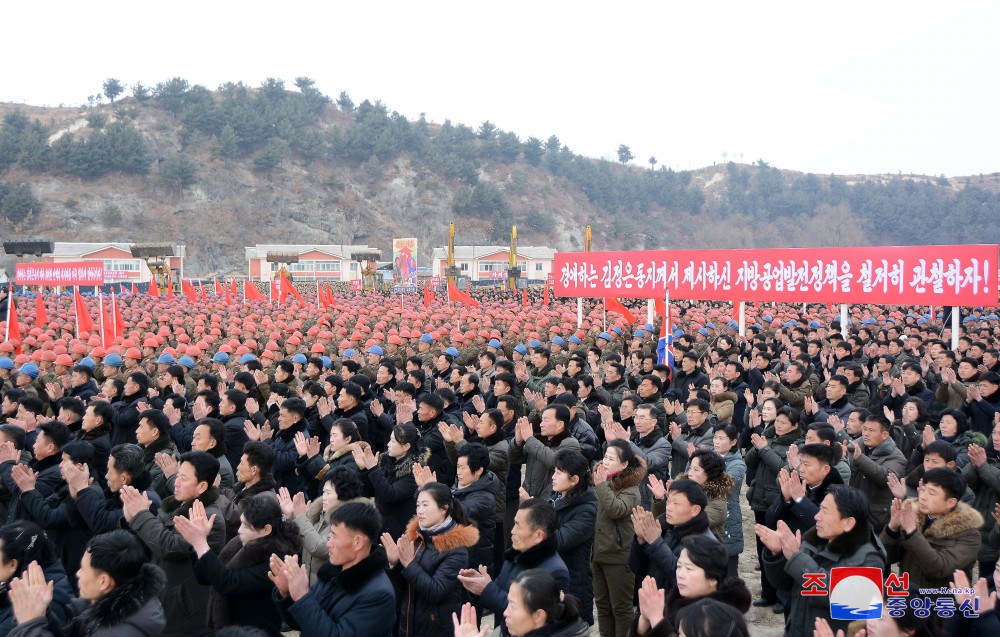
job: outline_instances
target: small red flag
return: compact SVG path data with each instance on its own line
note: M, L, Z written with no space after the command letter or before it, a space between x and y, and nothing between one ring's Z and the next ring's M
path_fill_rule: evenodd
M166 279L165 283L167 290L167 299L174 299L173 285L169 276Z
M74 288L74 301L77 315L78 327L79 331L93 332L93 320L80 294L78 288Z
M155 277L150 280L148 288L148 295L158 298L160 293Z
M133 295L137 295L138 291L137 292L137 287L135 283L132 283L131 294Z
M8 292L9 303L7 321L7 338L13 340L17 340L17 345L15 349L16 354L22 354L21 341L21 333L16 311L16 305L13 293L13 285L9 285Z
M206 292L202 281L199 281L201 302L207 302L207 294Z
M223 296L223 290L217 278L215 278L214 281L215 290L214 294L217 296Z
M317 296L319 305L321 308L326 307L328 303L322 284L317 283Z
M615 312L623 316L629 324L635 323L638 320L632 312L626 308L617 298L605 298L605 307L607 311Z
M543 291L543 304L546 308L550 306L549 286L546 284Z
M182 281L182 285L183 291L186 297L188 302L192 303L197 302L197 293L192 283L189 281L186 282Z
M281 287L283 295L287 296L289 293L294 296L302 307L306 307L308 305L289 279L285 277L282 277Z
M423 299L424 307L428 308L434 299L434 292L427 283L425 283L423 293Z
M35 327L44 327L48 322L47 312L46 312L43 295L40 287L36 299L36 312Z
M326 289L326 293L328 301L327 309L331 306L336 307L335 299L330 286L330 282L327 282Z
M252 281L248 280L244 283L245 295L248 300L267 301L263 295L257 288Z

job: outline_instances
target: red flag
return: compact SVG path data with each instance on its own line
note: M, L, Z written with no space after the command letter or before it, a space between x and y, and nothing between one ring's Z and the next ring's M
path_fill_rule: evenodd
M78 326L79 332L93 332L94 328L92 318L80 294L78 288L74 288L74 300L77 316Z
M666 304L664 299L654 299L654 310L656 315L661 316L666 316Z
M138 294L137 287L135 283L132 283L131 293L132 295L136 295Z
M214 294L217 296L223 296L223 290L220 284L219 283L217 278L215 278L214 281L215 290Z
M245 288L245 295L248 300L266 301L263 295L255 286L252 281L249 280L245 282L244 290Z
M230 294L228 285L223 288L224 298L225 296L225 302L228 306L232 304L232 300ZM218 281L216 281L216 285L218 286Z
M549 286L546 284L543 291L543 304L545 307L549 307L550 303L549 290Z
M457 288L454 283L449 282L447 287L448 293L448 302L456 301L465 303L467 305L474 307L478 307L480 304L467 293L462 291Z
M522 288L522 305L524 309L527 309L529 305L527 290L526 288Z
M40 287L36 299L36 312L35 327L44 327L48 322L47 312L46 312L43 295Z
M833 304L831 303L827 303L826 306L828 313L833 313Z
M188 301L192 303L197 302L197 293L193 285L190 281L184 282L182 280L182 287L185 295Z
M112 294L112 315L114 323L114 335L116 338L124 333L126 329L126 326L123 318L117 306L117 298Z
M632 312L626 308L617 298L605 298L605 309L622 315L629 324L635 323L638 320Z
M276 300L280 303L280 289L276 278L270 281L270 296L272 300Z
M160 293L156 280L154 276L149 283L148 290L148 294L158 298Z
M173 285L169 276L166 279L165 283L167 290L167 299L174 299Z
M317 283L317 295L319 304L321 308L325 308L330 304L327 298L322 284Z
M102 310L101 320L102 322L101 329L102 347L108 349L114 345L116 324L114 320L108 315L107 310ZM111 309L110 303L107 309Z
M428 308L434 299L434 292L427 283L425 283L423 293L423 299L424 307Z
M239 290L235 278L232 278L230 282L229 288L230 296L235 299L239 296Z
M21 343L21 333L17 316L15 299L13 295L13 285L9 285L8 294L8 300L9 300L7 321L7 340L16 339L17 343L15 350L16 354L22 354Z
M331 306L336 307L336 302L334 296L330 287L330 283L327 281L326 290L326 294L328 301L327 309Z
M202 281L199 281L200 293L200 297L202 302L207 302L207 294L206 292Z
M308 305L289 279L283 276L281 286L282 294L287 297L289 293L294 296L301 306L305 307Z

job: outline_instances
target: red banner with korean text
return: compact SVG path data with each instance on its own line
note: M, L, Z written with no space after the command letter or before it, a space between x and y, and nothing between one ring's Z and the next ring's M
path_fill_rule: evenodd
M997 306L998 245L943 245L935 246L815 248L752 250L671 250L632 252L555 253L555 294L564 297L662 298L667 290L673 299L797 302L921 304L979 306Z
M17 285L38 286L102 286L105 280L104 262L86 261L84 262L49 263L17 263L15 271L15 280Z

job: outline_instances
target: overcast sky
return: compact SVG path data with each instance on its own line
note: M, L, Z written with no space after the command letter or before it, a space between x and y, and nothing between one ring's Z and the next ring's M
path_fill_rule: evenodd
M948 2L678 2L505 1L268 2L215 0L159 2L52 2L16 2L4 7L6 28L1 43L0 100L38 105L81 104L109 77L150 85L176 75L214 89L226 80L258 85L267 77L283 78L290 88L296 75L312 77L321 91L334 98L345 89L355 102L378 99L407 117L478 125L487 120L522 137L556 135L577 154L615 159L618 144L627 144L640 165L653 155L661 165L686 170L728 160L750 162L762 158L774 166L817 173L910 173L965 175L1000 171L1000 81L1000 2L955 0Z

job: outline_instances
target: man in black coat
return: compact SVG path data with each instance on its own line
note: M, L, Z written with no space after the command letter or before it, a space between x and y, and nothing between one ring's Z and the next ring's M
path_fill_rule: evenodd
M13 495L7 511L7 521L11 522L30 517L24 507L20 497L21 491L12 474L16 471L21 474L32 472L38 474L33 487L42 498L47 498L57 491L64 483L60 471L61 454L60 449L70 440L70 434L66 425L58 421L49 421L38 426L37 430L38 434L33 445L34 459L25 466L15 464L20 460L21 454L11 443L0 443L0 485L8 493Z
M237 389L232 389L224 393L220 398L219 412L220 418L224 423L225 431L226 458L234 469L239 464L244 446L249 441L245 429L245 421L249 419L249 415L246 410L247 394Z

